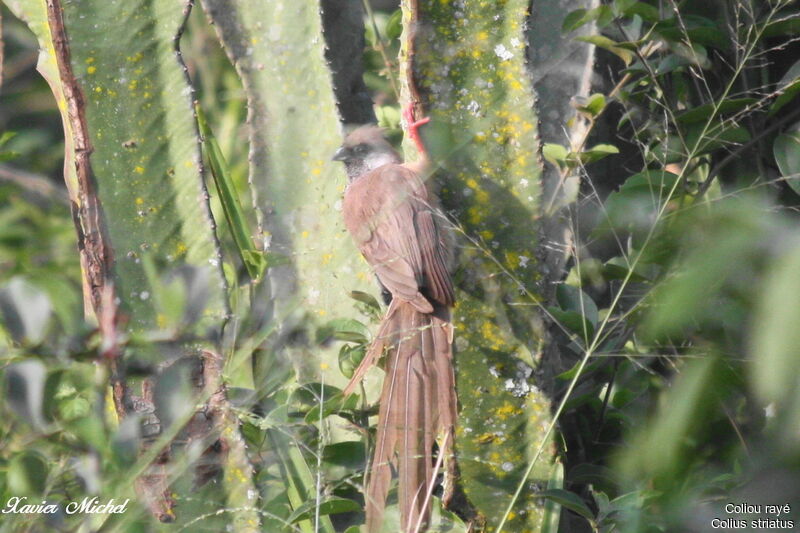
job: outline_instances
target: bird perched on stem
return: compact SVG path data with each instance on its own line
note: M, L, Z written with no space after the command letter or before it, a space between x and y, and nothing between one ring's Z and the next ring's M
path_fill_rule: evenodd
M345 163L348 179L342 207L345 225L382 286L391 296L391 301L373 342L344 392L350 392L382 354L386 353L385 376L380 402L376 441L365 493L368 532L373 533L380 529L386 500L393 474L397 476L402 532L417 533L426 529L430 518L430 505L437 467L445 460L450 475L454 467L452 449L456 411L456 398L451 348L453 332L450 316L454 295L449 269L451 247L443 217L438 208L438 200L426 185L423 175L426 160L417 129L428 120L415 121L410 106L404 113L409 133L424 157L421 163L405 164L377 126L363 126L351 132L333 158ZM436 437L441 437L439 461L434 465L433 450ZM446 483L444 500L448 498L453 483Z

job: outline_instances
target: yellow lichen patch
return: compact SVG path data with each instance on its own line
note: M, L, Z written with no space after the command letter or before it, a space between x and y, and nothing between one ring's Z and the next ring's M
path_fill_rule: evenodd
M141 61L143 58L143 54L140 52L138 52L134 54L125 58L129 62L135 63Z
M87 64L91 64L95 62L97 60L93 57L89 57L85 59L85 63Z
M467 219L470 224L476 225L481 222L483 217L479 208L475 206L471 206L467 211Z
M492 321L488 319L485 319L480 326L481 334L486 345L492 349L497 350L503 350L507 348L508 344L504 337L501 329Z
M309 237L309 232L306 230L301 233L301 237L304 238L304 239Z
M138 206L140 206L144 204L144 199L140 197L137 197L135 200L135 204Z
M507 251L504 253L507 265L513 270L515 270L520 266L521 260L519 254L513 251Z
M90 74L90 75L95 73L97 69L95 66L89 66L87 69L87 73Z
M134 167L134 172L135 172L139 174L143 174L145 170L144 167L136 165L138 166Z
M481 444L488 444L496 442L498 438L496 434L491 432L487 432L479 435L475 438L476 443Z
M495 416L500 420L506 420L512 416L516 416L522 414L522 409L518 407L507 401L504 404L495 410Z
M181 256L185 255L188 250L186 244L182 242L178 242L176 246L176 248L175 252L177 256Z
M335 254L329 253L327 253L322 255L322 263L323 265L327 265L333 259L334 255Z

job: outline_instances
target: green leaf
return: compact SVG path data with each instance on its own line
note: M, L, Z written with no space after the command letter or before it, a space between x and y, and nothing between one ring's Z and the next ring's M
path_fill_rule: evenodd
M25 451L15 454L8 463L6 476L9 491L15 496L21 497L26 496L32 497L42 495L47 485L48 473L48 469L47 462L41 454L31 451Z
M9 141L13 138L17 136L17 132L9 131L4 131L0 137L0 147L2 147Z
M561 506L556 502L551 499L549 499L545 506L541 533L558 533L561 510ZM558 489L562 489L564 482L564 466L559 462L555 462L553 466L552 472L547 485L547 490Z
M252 233L247 223L234 182L228 170L227 164L220 148L206 120L199 102L195 102L195 111L200 132L203 142L203 150L209 166L228 224L228 228L232 234L240 256L252 281L260 278L266 265L264 258L255 247L251 237Z
M624 12L625 16L632 16L637 15L642 18L642 19L651 23L657 23L661 18L658 10L659 9L644 2L634 2L631 6L626 8Z
M653 222L654 215L669 198L669 193L677 188L678 175L662 170L648 170L629 177L618 191L611 193L607 199L605 205L606 216L598 227L598 231L606 231L609 226L615 228L637 228L646 227Z
M587 22L588 22L587 15L588 10L582 8L571 11L564 19L562 26L562 32L567 33L575 30Z
M583 9L578 9L568 14L562 25L562 32L567 33L573 31L590 22L596 22L598 27L602 28L606 26L613 20L614 16L612 9L608 6L602 5L589 10Z
M287 404L291 410L306 414L310 408L318 407L320 400L327 401L334 397L342 399L342 390L334 386L317 382L303 384L292 392L288 400Z
M366 345L363 344L355 346L345 344L340 348L338 360L340 370L345 377L351 378L366 354Z
M800 34L800 17L794 16L790 17L782 17L775 20L771 20L764 28L762 35L762 38L769 38L787 35L796 35Z
M718 104L716 103L706 104L693 108L678 115L676 118L679 124L691 124L703 121L706 122L711 118L712 113L716 110L715 119L722 115L738 112L743 110L757 102L756 98L740 98L738 99L727 99Z
M368 328L360 322L354 319L344 318L331 320L318 328L317 335L317 342L323 343L332 338L341 341L358 343L363 344L368 342L370 336Z
M800 133L795 132L779 135L775 140L773 146L773 152L782 175L788 185L798 194L800 194Z
M332 498L319 504L318 510L316 501L312 500L305 503L293 512L289 519L289 523L294 524L304 520L312 519L317 513L320 515L327 515L338 514L348 512L356 512L361 510L361 505L352 500L340 498Z
M589 520L590 522L594 522L594 514L579 496L571 492L561 489L548 489L539 494L543 497L549 499Z
M567 157L569 153L566 147L558 144L550 143L545 143L542 150L545 160L560 168L564 167L566 164Z
M800 90L800 61L796 61L789 69L778 83L777 86L781 93L772 104L769 109L768 115L772 116L794 99Z
M603 275L605 279L612 280L620 280L626 278L631 267L630 262L619 256L611 259L603 265ZM649 265L639 261L629 279L634 282L645 282L654 279L658 272L658 267L654 265Z
M656 34L666 40L670 46L683 45L685 49L689 49L687 42L693 47L702 45L725 49L730 46L730 41L724 32L719 28L717 23L707 18L691 15L682 15L680 22L675 18L660 21L653 27Z
M729 149L746 143L751 140L751 134L745 127L732 127L720 124L707 128L701 123L691 125L687 128L686 139L686 143L689 150L694 150L695 156L707 153L723 148ZM686 156L686 154L680 154L681 158ZM702 140L699 136L703 134ZM675 152L680 153L680 149Z
M587 164L601 160L610 155L618 154L619 150L616 146L608 144L598 144L578 154L582 163Z
M402 12L400 9L396 9L389 18L386 23L385 32L386 37L390 40L396 39L401 36L402 30Z
M598 310L593 300L584 292L579 288L564 284L559 284L556 289L556 297L559 304L563 310L577 313L583 316L594 326L598 323Z
M580 106L578 109L585 112L593 117L597 117L605 109L606 103L605 95L599 93L595 93L590 96L585 104Z
M318 404L311 408L304 417L304 421L308 424L316 424L321 418L325 418L332 414L336 414L342 411L347 411L355 409L358 405L359 395L351 394L345 398L342 394L337 394L329 399L325 399L322 406Z
M576 484L587 485L591 485L596 488L600 488L601 490L614 492L616 489L616 475L613 469L604 466L588 463L581 463L570 469L569 476L571 482Z
M681 41L677 41L670 43L670 47L675 53L688 61L692 64L694 64L703 69L710 69L712 65L707 52L706 48L699 44L692 43L690 46Z
M616 55L624 62L626 66L630 65L635 56L634 52L609 38L602 35L592 35L590 36L585 36L577 37L576 40L591 43Z
M578 370L580 367L580 361L578 361L569 369L561 373L556 376L557 379L563 381L568 381L573 379L578 372ZM588 375L592 372L599 366L599 362L594 362L585 367L582 372L582 376Z
M370 294L362 291L351 291L349 294L351 298L366 305L374 310L379 312L381 311L381 307L377 300Z
M577 335L586 341L590 341L594 334L594 326L590 320L579 312L573 311L567 311L554 307L548 307L549 314L563 327Z
M631 9L637 2L636 0L614 0L612 6L615 15L620 16L627 14L627 11Z
M365 466L367 457L364 443L360 441L346 441L328 445L324 447L322 457L324 462L338 466L342 466L352 470L362 469Z
M692 62L677 54L667 54L658 64L655 70L656 75L659 76L675 71L677 69L690 64Z

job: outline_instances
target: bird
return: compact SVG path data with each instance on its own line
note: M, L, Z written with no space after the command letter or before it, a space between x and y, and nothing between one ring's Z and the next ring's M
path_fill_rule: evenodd
M436 196L423 178L428 162L417 128L428 120L415 121L410 105L404 112L409 133L423 156L419 162L405 164L377 126L367 125L352 130L332 159L344 163L348 180L342 203L344 223L363 256L374 272L382 289L390 294L391 299L373 341L344 391L345 395L350 394L369 368L385 353L385 376L380 399L375 447L367 477L365 499L367 532L372 533L380 530L392 476L397 475L401 528L404 533L417 533L426 530L430 522L431 498L438 466L446 463L445 472L451 477L455 467L453 443L457 409L452 347L453 333L451 310L455 300L450 272L452 260L452 240ZM447 480L443 500L447 500L452 491L452 482ZM434 465L434 444L440 438L438 463Z

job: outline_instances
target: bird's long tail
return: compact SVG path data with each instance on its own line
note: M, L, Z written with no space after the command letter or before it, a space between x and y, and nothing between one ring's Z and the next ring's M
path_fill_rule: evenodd
M364 362L371 365L387 347L386 375L381 396L375 449L365 493L366 503L367 529L369 533L378 532L381 528L387 495L394 475L398 477L398 493L402 533L418 533L426 530L429 521L431 496L436 473L433 458L433 446L437 436L442 436L440 453L450 469L453 463L452 447L456 412L456 399L451 345L453 332L448 310L438 310L433 314L420 313L409 302L392 303ZM360 379L366 370L359 368L353 379ZM451 487L445 488L445 500Z

